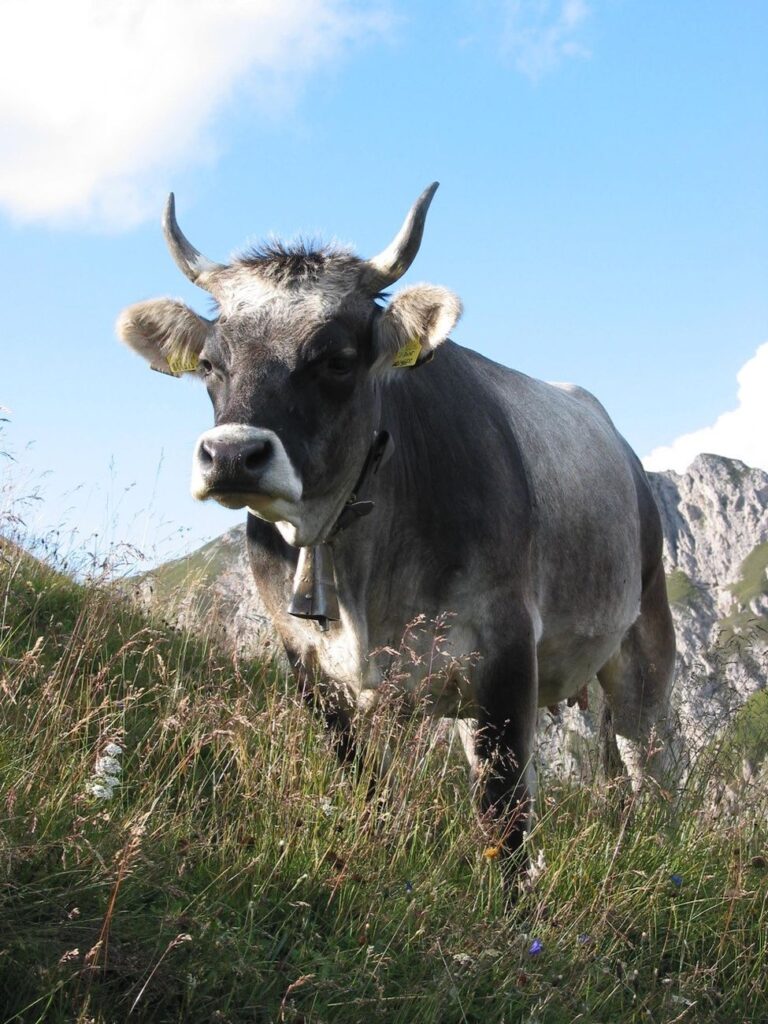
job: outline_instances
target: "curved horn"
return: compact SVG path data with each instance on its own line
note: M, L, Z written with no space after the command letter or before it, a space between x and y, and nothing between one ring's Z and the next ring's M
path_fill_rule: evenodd
M413 205L397 235L387 248L378 255L366 261L363 273L365 286L369 286L375 292L381 291L396 281L406 273L418 253L422 238L426 215L439 183L434 181L422 193Z
M175 200L174 193L170 193L163 213L162 224L165 239L170 252L176 264L189 280L201 287L210 291L210 277L216 272L224 269L223 265L213 262L199 252L188 240L182 232L177 223L175 212Z

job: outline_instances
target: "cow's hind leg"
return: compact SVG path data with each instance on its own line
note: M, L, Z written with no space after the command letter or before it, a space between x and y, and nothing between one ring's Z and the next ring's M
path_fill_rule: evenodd
M653 776L664 788L675 787L678 761L670 705L675 659L675 642L673 626L667 600L663 568L660 563L643 591L640 615L627 633L618 651L597 673L607 699L601 730L604 763L609 770L617 768L615 755L618 750L634 789L639 790L646 775Z
M534 793L533 757L537 711L537 679L534 637L532 627L528 633L505 645L504 649L483 664L478 683L478 725L475 742L480 780L480 804L483 814L492 819L496 827L507 894L513 898L516 873L528 863L523 844L530 818Z

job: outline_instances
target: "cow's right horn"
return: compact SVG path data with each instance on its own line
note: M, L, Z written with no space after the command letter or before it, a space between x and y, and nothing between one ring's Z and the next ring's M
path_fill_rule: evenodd
M225 269L223 265L210 260L198 251L188 240L179 227L176 219L174 194L170 192L164 211L162 222L163 232L170 252L176 264L189 280L208 291L212 291L213 276L218 272Z

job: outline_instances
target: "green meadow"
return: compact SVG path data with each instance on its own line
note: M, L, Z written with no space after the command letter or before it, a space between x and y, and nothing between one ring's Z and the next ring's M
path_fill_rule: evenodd
M504 905L492 837L474 813L458 743L421 720L402 725L386 707L376 724L397 748L385 800L366 802L366 783L337 768L322 732L277 666L234 659L209 636L187 633L145 616L104 582L79 583L5 540L0 554L0 1023L225 1022L538 1022L752 1022L768 1022L768 795L739 781L742 756L764 742L765 701L754 700L725 739L704 750L675 808L670 794L656 790L637 800L620 783L541 780L537 819L530 841L536 876L512 910ZM712 801L718 784L733 795L727 808Z

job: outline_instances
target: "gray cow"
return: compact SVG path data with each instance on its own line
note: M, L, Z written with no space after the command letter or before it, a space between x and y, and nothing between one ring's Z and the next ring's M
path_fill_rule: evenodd
M433 713L478 721L471 745L483 779L481 805L497 822L508 865L520 864L531 796L530 771L538 708L572 697L596 674L604 691L623 760L636 783L644 766L661 775L669 749L668 706L676 645L666 596L659 517L642 467L597 400L579 387L539 382L447 340L462 311L458 297L440 286L415 285L386 298L383 293L409 269L419 247L435 183L418 198L394 241L376 259L362 260L346 249L268 244L221 265L204 258L179 231L171 195L163 224L171 255L185 275L216 298L217 316L206 320L178 301L159 299L132 305L119 318L118 335L156 369L172 374L193 373L203 379L213 403L216 425L199 437L193 458L192 493L248 513L248 544L253 573L307 701L324 715L342 761L356 760L355 731L378 702L391 657L411 621L451 613L449 637L454 668L424 676L417 667L394 675L407 703ZM654 735L662 740L647 765L647 745Z

